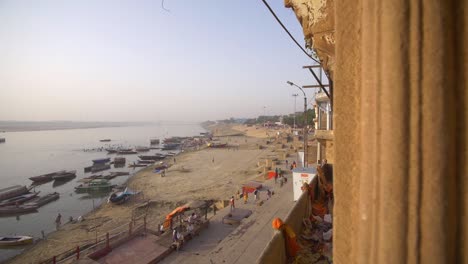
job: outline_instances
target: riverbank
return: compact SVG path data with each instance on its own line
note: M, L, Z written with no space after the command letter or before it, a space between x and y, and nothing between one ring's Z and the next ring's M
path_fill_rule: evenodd
M63 225L59 230L49 235L46 240L41 241L27 251L11 260L10 263L30 263L50 258L55 255L75 247L85 241L89 241L110 231L119 226L127 224L138 211L138 206L143 202L149 200L154 201L148 209L148 226L155 228L163 216L179 205L191 200L201 199L225 200L237 191L243 182L258 178L257 162L268 156L270 149L259 149L258 145L265 144L265 138L259 137L250 137L241 135L247 127L234 127L227 125L217 125L210 127L215 136L220 136L220 141L238 147L234 148L212 149L206 148L193 152L183 153L175 158L175 164L173 159L167 160L172 166L167 170L166 177L153 173L151 168L144 169L131 178L128 183L129 187L137 191L141 191L142 195L123 205L104 204L98 209L86 215L83 222ZM51 215L51 222L56 215Z

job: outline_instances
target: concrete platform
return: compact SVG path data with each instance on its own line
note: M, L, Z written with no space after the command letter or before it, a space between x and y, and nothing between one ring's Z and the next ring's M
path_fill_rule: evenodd
M173 249L163 246L155 241L159 238L157 236L150 234L145 235L147 236L138 236L129 241L122 245L117 248L113 249L110 253L97 261L99 263L124 263L139 264L156 263L168 254L173 251Z
M234 225L239 225L242 220L249 217L252 213L252 211L247 209L237 208L235 209L224 216L221 223Z

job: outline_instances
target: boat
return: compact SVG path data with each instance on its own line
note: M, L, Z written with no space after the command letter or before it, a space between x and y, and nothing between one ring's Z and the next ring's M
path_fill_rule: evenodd
M125 202L132 196L138 193L136 193L132 191L127 188L126 187L124 191L115 192L110 195L108 199L108 203L110 202L114 204L121 204Z
M128 166L129 168L142 167L146 167L150 165L148 164L129 164Z
M108 153L109 154L117 153L119 151L117 149L107 148L105 149Z
M6 200L4 200L1 202L0 203L0 207L8 206L12 205L21 204L38 196L39 192L35 192L33 193L29 193L20 195Z
M178 154L174 152L169 152L164 155L169 156L175 156Z
M75 191L78 192L84 192L103 191L107 191L111 190L113 186L109 181L102 179L95 179L87 183L80 184L79 186L75 187Z
M154 155L139 155L138 157L142 160L160 160L165 158L166 156L161 154L158 154Z
M96 165L91 168L91 172L97 172L109 169L112 167L108 164L98 164Z
M138 152L145 152L150 151L150 148L148 147L137 147L134 149Z
M6 141L6 139L4 138L0 138L0 143L5 143Z
M163 170L168 168L167 164L161 163L163 164L159 164L154 167L154 170Z
M90 172L91 172L91 171L94 166L87 166L89 167L85 167L84 170L85 173Z
M112 140L110 139L101 139L100 142L109 142Z
M223 148L227 146L227 143L207 143L207 146L211 148Z
M40 207L53 201L59 199L60 195L59 193L55 192L54 193L50 193L44 196L40 197L38 197L24 204L26 206L35 206Z
M92 160L93 164L101 164L105 163L110 162L110 158L102 158L100 159L96 159Z
M179 143L170 143L168 144L164 144L162 148L162 150L172 150L177 149L182 145Z
M110 175L112 175L116 177L119 176L123 176L130 175L130 173L128 172L110 172Z
M55 176L66 172L65 170L61 170L61 171L54 172L37 176L31 177L29 179L34 182L37 183L41 182L42 183L46 182L51 181L53 180L53 176Z
M58 181L64 181L72 179L76 177L76 170L72 170L74 171L67 171L63 173L56 175L52 176L53 180Z
M17 206L10 206L0 207L0 216L8 215L12 215L23 214L37 211L38 206L34 205L21 205Z
M27 236L0 236L0 246L17 246L22 245L29 244L33 242L33 237Z
M158 139L150 139L150 144L152 145L156 145L160 144L160 140Z
M29 189L24 186L19 185L15 185L15 186L8 187L6 188L0 189L0 201L3 200L15 197L16 196L24 194L30 191L29 190Z
M156 161L154 160L138 160L137 163L140 164L152 164Z
M114 160L114 164L125 164L126 162L126 158L124 157L115 157Z
M137 152L132 150L120 150L116 153L122 155L133 154L137 154Z

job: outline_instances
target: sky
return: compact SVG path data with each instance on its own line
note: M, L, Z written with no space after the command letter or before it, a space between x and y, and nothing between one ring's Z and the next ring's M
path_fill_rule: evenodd
M60 120L83 121L199 121L223 119L233 117L254 117L265 114L272 115L293 113L294 109L293 93L301 93L298 89L285 84L289 80L299 85L316 84L309 72L303 69L302 65L311 65L312 61L290 39L260 0L239 0L235 1L219 0L165 0L163 10L160 0L145 1L101 0L0 0L0 120L39 121ZM292 10L284 8L284 0L269 0L270 5L297 40L303 45L304 39L301 27ZM297 111L302 109L302 97L297 97ZM315 91L308 89L307 96L311 99Z

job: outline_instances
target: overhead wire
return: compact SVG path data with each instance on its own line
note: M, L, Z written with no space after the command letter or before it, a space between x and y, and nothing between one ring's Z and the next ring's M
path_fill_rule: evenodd
M284 25L274 12L266 1L267 0L262 0L265 5L269 10L272 15L274 16L276 20L286 32L290 37L303 52L310 58L317 63L320 64L320 62L310 55L297 41L292 35L289 31Z

